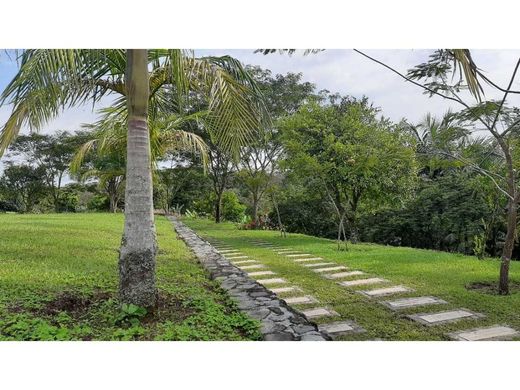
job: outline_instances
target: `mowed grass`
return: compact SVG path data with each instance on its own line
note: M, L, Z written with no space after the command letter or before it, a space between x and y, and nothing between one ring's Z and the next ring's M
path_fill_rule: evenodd
M244 316L215 282L208 280L207 274L195 260L182 241L177 239L169 221L162 216L156 219L159 250L157 261L157 278L160 300L158 311L141 316L122 312L117 298L118 278L117 260L123 225L123 216L119 214L62 214L28 215L0 214L0 340L246 340L259 338L258 324Z
M447 340L446 332L497 324L507 324L520 331L520 264L512 261L510 274L513 290L510 296L501 296L482 290L467 289L474 282L497 283L500 262L496 259L479 260L475 257L436 251L366 244L350 245L349 251L338 251L335 241L298 234L289 234L284 239L275 231L238 230L233 223L216 223L203 219L185 219L185 223L205 238L215 238L239 250L266 265L268 269L303 289L304 294L312 295L319 300L321 306L327 306L338 312L342 319L353 320L366 329L366 333L341 337L345 340L381 339L386 340ZM344 265L353 270L361 270L368 274L350 278L378 277L387 279L392 283L348 288L340 286L334 281L326 279L307 268L272 250L253 246L250 239L261 239L277 245L321 257L326 261ZM406 314L443 311L455 308L465 308L484 314L486 318L465 320L443 325L425 326L406 318ZM394 312L380 304L380 301L403 297L424 295L437 297L447 301L448 305L434 305ZM381 298L368 298L355 291L401 284L413 288L415 292ZM337 319L324 319L316 322L329 322Z

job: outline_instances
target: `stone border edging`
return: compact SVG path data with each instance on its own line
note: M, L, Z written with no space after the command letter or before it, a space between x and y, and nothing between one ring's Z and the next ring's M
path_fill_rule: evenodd
M211 245L200 237L196 233L174 217L166 217L171 221L178 235L192 251L203 266L209 271L211 279L218 280L220 284L237 303L239 309L245 312L251 317L260 321L262 325L261 330L264 340L272 341L293 340L325 341L332 339L327 334L319 331L316 324L306 319L304 315L289 306L261 284L247 276L247 274L233 265Z

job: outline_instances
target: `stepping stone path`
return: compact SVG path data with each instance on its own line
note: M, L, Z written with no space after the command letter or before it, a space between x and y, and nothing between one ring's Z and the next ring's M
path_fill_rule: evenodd
M449 337L455 340L462 341L479 341L502 340L507 340L520 336L520 333L514 329L508 326L498 325L494 325L494 326L476 329L461 331L448 334Z
M273 278L271 279L263 279L257 280L257 282L263 285L278 284L284 284L288 282L285 279L281 278Z
M440 312L436 313L428 313L408 315L407 317L420 323L427 325L435 325L458 321L459 320L472 318L477 319L485 316L479 313L475 313L466 309L458 309L454 310Z
M354 322L346 320L348 321L338 321L330 323L321 324L317 327L321 330L319 331L325 332L330 335L334 337L352 333L361 333L366 331Z
M241 261L236 261L232 263L235 265L248 264L253 263L257 263L257 261L255 260L239 260Z
M314 297L310 296L299 296L301 297L296 297L284 298L285 302L289 304L305 304L316 303L318 302Z
M359 286L363 285L374 284L385 282L387 282L387 280L380 278L370 278L366 279L360 279L349 281L347 281L337 282L341 285L347 287Z
M427 296L423 296L425 297L420 297L404 298L391 301L384 301L380 303L384 305L393 310L396 310L428 305L442 304L446 304L447 302L441 299L435 297Z
M299 263L312 261L323 260L323 258L319 257L314 257L312 258L298 259L294 260L295 263Z
M333 310L328 308L318 307L320 308L316 308L304 310L301 312L309 319L320 317L333 316L339 316L339 314Z
M258 271L256 272L250 272L249 271L248 276L257 276L272 275L276 275L276 273L272 271Z
M256 264L252 265L240 266L241 269L244 270L254 269L265 268L265 265L261 264Z
M348 269L347 267L343 266L335 266L337 267L332 267L313 269L312 271L316 272L317 273L322 273L327 272L340 270L344 270Z
M370 297L378 297L391 295L393 294L409 292L413 291L413 290L404 286L392 286L394 287L383 288L371 290L359 291L358 292L363 295Z
M226 258L230 260L241 259L248 259L249 257L250 256L242 255L240 256L225 256Z
M286 287L272 288L269 290L276 294L291 292L301 291L302 290L298 287L294 286L289 286L291 287Z
M329 265L333 265L334 263L323 262L321 263L304 264L302 265L305 267L315 267Z
M330 279L339 279L341 278L354 276L366 274L364 272L360 271L351 271L349 272L343 272L332 274L328 274L324 275L325 278Z
M238 308L259 321L261 325L260 329L264 340L318 340L323 341L332 339L329 335L318 330L317 325L310 321L300 312L294 309L257 281L253 280L240 270L214 248L174 217L167 217L173 224L178 235L191 249L203 267L207 269L211 278L219 282L221 287L226 290L231 298L236 301ZM280 278L263 280L265 284L273 283L287 284L286 280ZM216 244L214 239L212 244Z
M305 257L313 255L288 248L282 248L263 241L259 241L253 244L255 245L274 250L278 255L283 255L289 258L295 263L299 263L328 279L337 279L366 274L361 271L353 271L334 273L325 273L332 271L347 270L346 266L335 266L335 263L325 262L314 262L324 259L320 257ZM451 339L472 341L483 340L502 340L520 337L520 332L508 326L502 325L493 326L457 332L447 334ZM419 323L429 326L448 323L466 319L480 319L485 315L465 309L456 309L446 311L408 315L407 317ZM411 297L379 302L383 305L395 311L422 306L444 304L448 302L436 297L424 296L422 297ZM354 332L363 332L363 329L351 321L338 321L319 325L319 330L333 337ZM400 294L413 292L414 290L402 285L360 291L356 291L369 298L378 298L396 294ZM382 278L374 277L372 278L351 280L338 282L341 286L350 287L389 282ZM302 311L307 318L338 316L339 314L328 308L318 307ZM299 287L281 287L270 290L276 293L293 292ZM307 296L286 298L286 302L296 304L303 303Z

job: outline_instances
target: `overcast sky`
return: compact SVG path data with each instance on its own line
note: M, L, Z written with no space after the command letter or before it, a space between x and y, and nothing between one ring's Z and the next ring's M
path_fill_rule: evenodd
M451 107L457 109L456 103L443 100L439 97L428 98L420 88L406 82L394 73L350 50L328 50L315 54L304 56L300 53L289 56L276 53L268 55L254 54L253 49L243 50L213 50L196 50L196 55L231 55L246 64L258 65L270 69L273 73L302 72L304 80L314 83L318 90L323 89L359 97L365 95L377 106L381 108L382 114L395 121L405 118L413 122L419 121L428 111L440 116ZM512 71L520 55L520 50L472 50L476 64L493 80L505 87L509 80ZM432 50L366 50L367 53L404 73L413 66L426 60ZM43 128L42 132L49 133L58 130L66 130L73 131L81 128L81 124L94 121L96 117L91 105L67 110ZM15 74L18 67L15 60L4 55L0 57L0 88L2 91ZM0 107L0 127L4 124L10 113L11 107ZM487 97L500 98L499 94L493 94L491 90L486 89ZM509 103L520 106L520 99L516 98ZM520 90L520 76L513 87Z

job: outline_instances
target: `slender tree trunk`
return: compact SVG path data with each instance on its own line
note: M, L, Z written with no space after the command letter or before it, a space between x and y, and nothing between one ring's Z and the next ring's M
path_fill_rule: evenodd
M217 194L217 198L215 204L215 221L216 223L220 223L222 219L222 215L221 217L222 211L222 191L218 191Z
M219 223L222 222L222 196L224 193L224 189L218 189L217 192L217 199L215 202L215 223Z
M117 202L116 195L112 193L111 193L109 197L110 201L110 206L109 204L110 210L108 210L112 213L116 213L117 207Z
M254 221L255 228L259 227L258 226L259 221L258 214L258 199L256 195L257 194L253 194L252 216L252 218L253 222Z
M502 251L499 282L499 295L505 295L509 294L509 268L515 241L517 220L517 211L518 205L516 201L510 199L508 202L507 225L507 231L503 251Z
M286 237L286 233L285 228L282 223L281 216L279 210L278 205L275 199L274 195L272 195L271 200L272 198L273 205L274 205L277 216L278 224L280 232L280 234L284 237Z
M128 116L127 158L125 201L125 227L120 252L119 264L120 282L119 286L120 298L123 303L129 303L148 308L153 308L156 304L155 265L155 258L157 249L153 209L153 187L151 169L150 139L147 123L149 88L147 62L147 50L133 50L127 50L126 89L127 94Z

